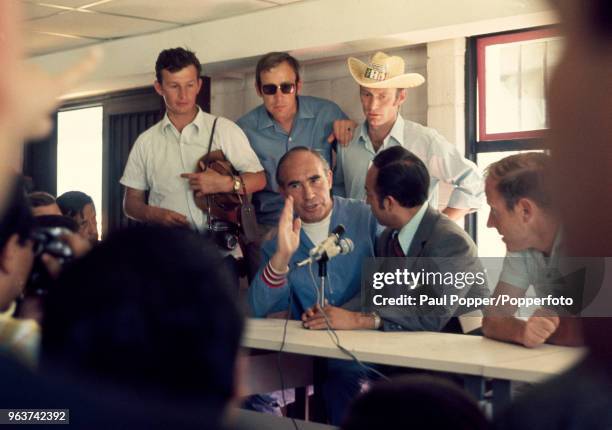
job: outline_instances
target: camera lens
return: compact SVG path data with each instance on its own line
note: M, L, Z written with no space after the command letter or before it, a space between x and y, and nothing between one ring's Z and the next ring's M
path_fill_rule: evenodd
M238 244L238 239L236 235L229 233L225 233L224 236L224 245L228 250L232 250L235 249Z

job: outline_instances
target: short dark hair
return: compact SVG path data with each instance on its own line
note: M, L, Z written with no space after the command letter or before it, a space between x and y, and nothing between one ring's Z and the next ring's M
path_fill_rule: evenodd
M301 80L299 71L300 67L298 60L289 54L284 52L270 52L259 59L256 66L255 76L257 88L261 89L261 73L269 70L284 62L286 62L293 70L296 76L296 83Z
M449 381L441 378L428 375L411 375L400 377L394 380L375 383L371 389L356 399L352 405L341 429L346 430L362 430L383 427L381 423L389 423L384 427L390 430L405 428L406 418L410 420L410 425L416 428L452 428L458 430L483 430L488 428L487 420L474 401L460 388Z
M373 165L378 169L378 173L376 181L376 192L379 198L379 204L382 208L383 201L385 197L390 196L399 202L402 207L411 208L424 204L427 200L429 191L430 177L427 168L421 159L405 148L401 146L393 146L384 150L377 154L373 161Z
M64 193L58 197L57 197L56 201L63 215L71 217L75 217L77 215L83 216L82 212L84 207L88 204L93 204L92 198L88 195L82 192L78 191L70 191Z
M280 186L284 186L284 183L281 179L281 172L283 164L291 157L293 153L300 152L307 152L313 154L321 163L325 172L328 172L330 169L329 163L327 161L319 152L313 149L306 147L302 146L298 146L291 149L284 154L279 161L277 165L276 173L275 177L276 181Z
M46 192L42 191L35 191L28 194L28 198L31 206L33 208L51 205L57 202L54 196Z
M46 371L61 371L95 381L107 381L143 397L163 400L179 406L183 403L200 403L202 407L214 405L220 410L234 394L234 372L244 319L238 307L230 276L215 246L201 235L188 229L141 225L111 233L107 239L82 258L66 268L49 292L43 327L41 364Z
M542 209L549 209L553 205L548 181L550 165L550 157L544 153L532 152L527 152L506 157L488 166L486 170L486 175L497 182L496 189L504 199L507 209L512 210L520 198L528 198L532 200Z
M180 47L162 50L158 56L155 66L156 76L157 81L161 84L163 79L162 70L166 70L173 73L191 65L195 66L197 71L198 79L201 75L202 71L201 64L194 52Z
M20 176L13 179L14 183L9 191L9 195L6 206L0 216L0 253L13 234L17 234L19 239L20 244L24 244L26 240L30 238L34 220L33 214L25 193L24 183Z

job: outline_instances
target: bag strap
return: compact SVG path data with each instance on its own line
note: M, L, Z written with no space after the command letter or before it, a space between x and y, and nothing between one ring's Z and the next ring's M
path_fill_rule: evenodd
M208 149L206 155L210 154L212 146L214 135L218 118L219 117L215 117L212 128L209 140ZM208 165L206 162L203 171L206 171L207 167L208 169Z
M211 195L206 195L207 214L207 218L208 228L210 230L212 226L212 222L211 209L210 210L211 204ZM215 117L212 128L209 140L208 149L206 155L210 154L211 150L218 117ZM208 163L204 163L203 173L208 169Z

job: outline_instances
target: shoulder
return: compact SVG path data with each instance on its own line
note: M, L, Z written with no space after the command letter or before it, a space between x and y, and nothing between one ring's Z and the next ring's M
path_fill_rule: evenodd
M431 149L446 147L451 145L444 136L443 136L436 130L418 123L404 119L404 138L414 142L423 142L429 144Z
M164 121L162 120L158 122L140 134L135 141L134 146L145 146L150 144L154 139L159 137L163 137L163 125Z
M259 105L250 111L245 114L236 121L236 124L243 129L255 127L258 121L259 115L261 115L264 109L263 105Z
M247 138L243 130L234 122L227 118L219 116L220 117L215 117L209 114L205 114L205 120L209 130L212 130L212 126L216 118L216 126L215 133L216 137L220 137L224 142L235 143L243 140L247 141Z
M370 215L371 211L368 205L361 200L334 196L334 204L336 205L336 209L349 214L365 214Z
M237 123L229 119L224 117L218 116L217 118L216 116L217 122L217 128L225 130L233 131L241 133L243 133L241 129L237 124ZM214 116L211 122L214 121ZM208 115L211 116L212 118L212 115Z
M334 102L330 100L317 97L309 96L300 96L299 99L301 104L302 104L313 110L316 116L327 115L333 115L337 117L345 117L344 113L338 105Z
M475 243L466 231L445 215L435 211L437 218L430 237L430 245L432 245L436 253L441 256L448 255L470 255L477 256L477 249Z
M334 196L334 209L337 213L338 221L344 223L348 227L349 227L361 230L363 229L375 232L377 228L377 223L371 211L370 207L361 200Z

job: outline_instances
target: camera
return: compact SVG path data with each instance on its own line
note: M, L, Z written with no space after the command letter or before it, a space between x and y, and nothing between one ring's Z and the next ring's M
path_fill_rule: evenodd
M221 248L231 251L235 249L238 246L239 228L236 224L219 219L212 219L208 227L208 234L215 244Z
M73 258L73 252L69 245L61 239L61 237L72 232L68 228L53 226L39 226L32 229L31 238L33 242L34 262L24 293L26 296L31 295L44 296L47 292L47 287L50 277L46 267L41 257L45 253L50 255L58 260L62 266Z

